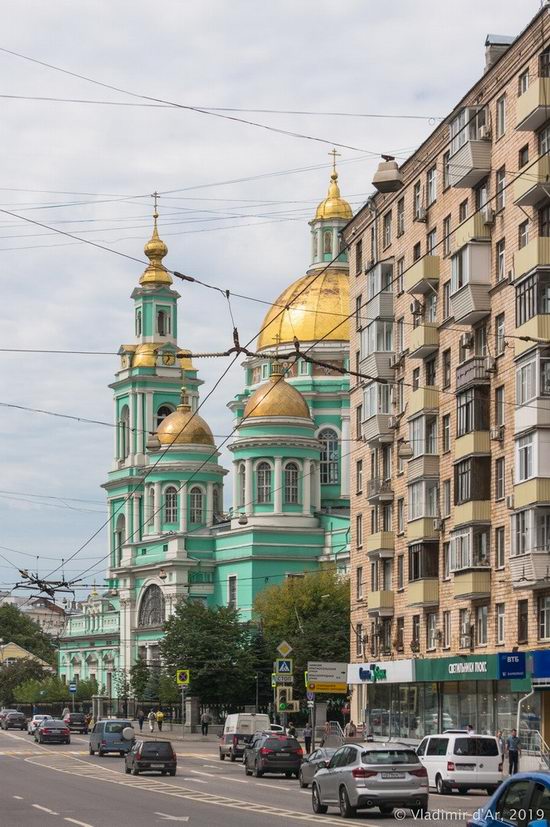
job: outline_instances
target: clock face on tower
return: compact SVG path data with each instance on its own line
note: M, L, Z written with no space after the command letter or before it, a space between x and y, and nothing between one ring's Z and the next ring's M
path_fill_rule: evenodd
M170 366L175 364L175 355L170 353L164 353L162 359L164 365Z

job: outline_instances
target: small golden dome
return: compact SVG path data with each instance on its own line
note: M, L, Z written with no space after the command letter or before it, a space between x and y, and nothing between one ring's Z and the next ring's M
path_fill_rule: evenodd
M163 347L166 343L156 342L150 342L141 344L137 346L133 345L134 351L132 358L132 368L143 367L155 367L157 364L157 352L159 348ZM191 360L188 355L190 351L180 349L181 357L177 359L177 365L184 370L194 370Z
M142 275L139 281L140 285L168 285L172 284L172 278L170 274L162 263L162 259L166 256L168 249L164 241L159 238L157 224L158 214L155 210L154 217L154 226L153 233L151 238L144 247L144 251L150 263Z
M194 444L214 446L214 439L209 426L201 416L192 412L190 404L184 388L182 388L182 401L175 411L170 414L162 421L157 430L157 435L161 445L179 445Z
M243 417L296 417L312 419L307 402L299 391L285 381L280 363L272 363L272 376L269 381L257 389L247 402L244 411Z
M292 343L295 336L301 343L317 341L349 341L349 279L346 272L335 270L327 270L321 276L307 275L297 280L280 295L265 316L257 344L258 350L268 347L272 347L277 343L285 344Z
M338 218L349 220L353 217L352 209L349 203L341 197L340 190L338 184L338 174L334 168L331 177L327 198L319 204L316 211L315 220L321 219Z

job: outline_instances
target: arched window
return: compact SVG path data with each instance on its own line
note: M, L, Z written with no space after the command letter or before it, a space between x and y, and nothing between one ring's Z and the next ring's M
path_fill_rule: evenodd
M297 463L289 463L285 466L284 473L284 502L287 504L297 504L299 500L298 497L298 477L299 471Z
M169 317L165 310L159 310L157 313L157 330L159 335L164 336L169 333Z
M270 465L266 462L261 462L257 467L257 501L259 504L271 502L272 494L272 474Z
M323 250L324 254L328 254L332 255L332 230L325 230L323 234Z
M213 492L213 513L214 517L218 516L221 512L220 503L220 492L218 487L214 485Z
M116 523L115 538L115 565L120 567L122 559L122 547L125 541L126 526L125 525L125 518L123 515L119 515Z
M190 522L193 524L202 524L204 521L204 497L202 489L196 486L190 490Z
M142 314L141 310L137 310L136 312L135 323L135 331L137 337L141 336L142 330Z
M174 411L174 408L170 406L165 404L160 407L157 411L156 418L156 425L158 429L158 427L164 419Z
M239 467L238 474L238 505L242 507L246 505L246 473L245 464L241 463Z
M164 597L160 588L157 584L152 584L145 589L139 609L138 622L138 628L144 628L163 625L165 618L165 604Z
M122 459L126 459L128 457L130 450L130 439L129 416L129 408L125 405L121 410L119 423L120 429L120 455Z
M148 498L148 514L147 523L150 533L153 529L154 524L155 508L155 499L154 488L152 485L149 489Z
M317 232L313 232L312 235L312 260L316 260L318 256L318 236Z
M166 488L164 494L165 501L164 518L165 523L177 523L178 519L178 502L177 489L171 485L170 487Z
M331 429L325 429L320 432L318 437L321 443L320 467L321 477L321 484L336 484L339 480L338 453L338 438L336 432Z

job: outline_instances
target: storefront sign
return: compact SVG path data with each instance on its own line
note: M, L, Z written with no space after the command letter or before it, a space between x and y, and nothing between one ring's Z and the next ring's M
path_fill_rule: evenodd
M518 652L514 653L498 653L499 679L524 679L526 676L526 656L524 652Z
M550 680L550 650L537 650L532 652L532 661L533 665L532 672L533 678L546 678Z
M496 655L489 655L485 656L471 656L427 659L419 660L416 665L416 680L428 682L458 680L496 680L499 676L498 660Z
M415 661L411 660L402 660L400 661L389 661L361 663L361 664L354 663L348 665L347 674L347 680L348 684L359 685L368 684L409 683L415 681L414 670Z

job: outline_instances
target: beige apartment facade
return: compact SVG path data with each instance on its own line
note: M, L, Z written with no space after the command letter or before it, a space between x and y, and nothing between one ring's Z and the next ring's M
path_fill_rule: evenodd
M448 727L472 725L479 731L509 730L515 725L520 701L522 730L550 733L550 645L550 9L546 4L516 39L488 36L485 73L414 155L392 172L392 163L382 165L397 189L377 192L343 230L350 248L350 291L354 318L349 359L363 378L352 380L351 581L352 648L349 681L353 688L352 715L375 735L417 738Z

